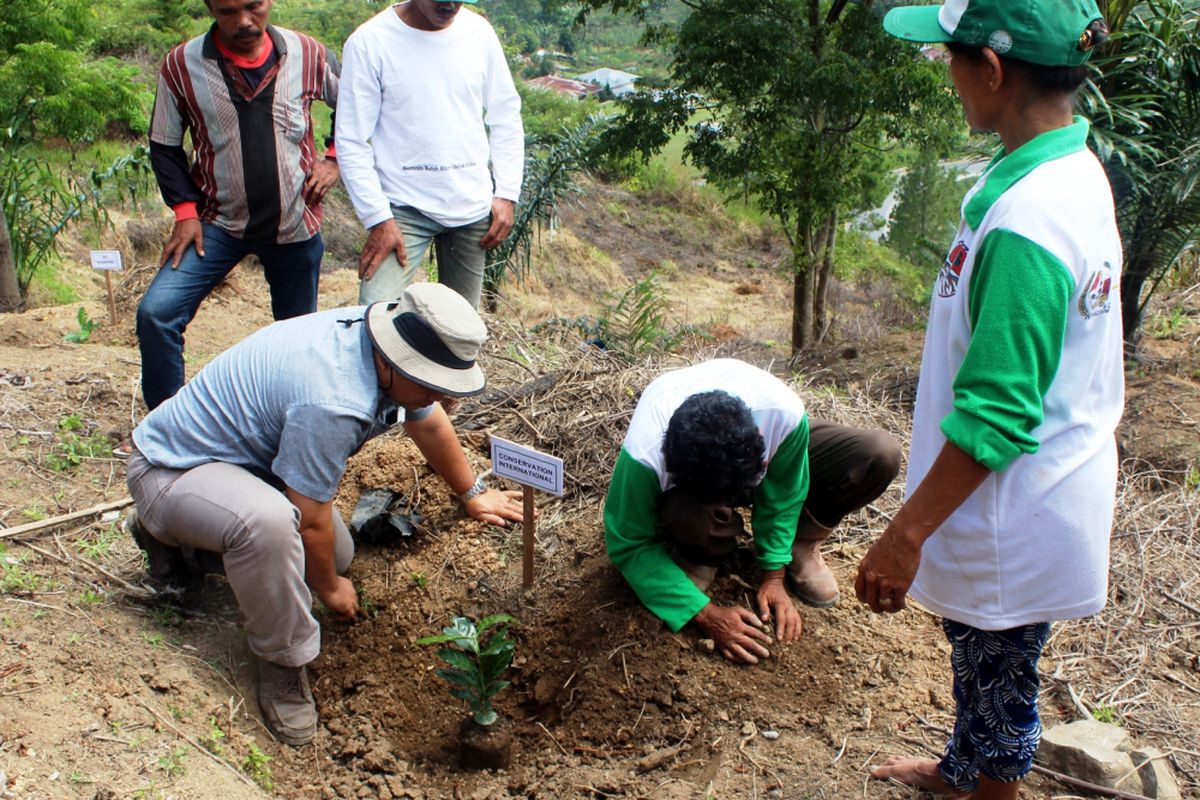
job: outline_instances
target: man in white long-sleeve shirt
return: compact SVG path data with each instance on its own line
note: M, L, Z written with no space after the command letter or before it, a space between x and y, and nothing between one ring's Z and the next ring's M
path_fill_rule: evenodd
M478 308L486 251L502 243L511 229L523 174L524 138L519 99L499 39L485 18L473 12L459 13L463 3L438 0L408 0L390 7L361 25L345 43L336 133L337 155L342 177L359 217L370 233L359 260L360 303L395 300L413 280L431 241L435 243L439 278Z

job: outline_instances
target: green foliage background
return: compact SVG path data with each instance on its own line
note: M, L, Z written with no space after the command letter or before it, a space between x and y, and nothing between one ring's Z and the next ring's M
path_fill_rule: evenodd
M878 18L901 0L784 0L766 5L745 0L485 0L474 9L489 16L504 42L522 93L531 156L543 160L570 139L572 169L585 165L640 191L663 191L668 182L687 184L702 175L725 192L725 202L739 217L777 220L796 251L796 267L826 261L821 248L830 250L841 274L861 271L845 261L849 250L910 286L921 280L955 222L956 196L966 187L937 170L935 161L961 149L962 122L947 125L939 100L954 106L943 66L920 59L913 48L884 38ZM204 31L212 23L202 0L0 0L0 179L0 198L18 246L38 264L22 270L21 283L53 260L53 238L69 218L98 211L99 191L84 188L89 170L102 176L146 134L158 64L168 48ZM1093 81L1083 98L1084 111L1095 123L1093 142L1113 181L1126 248L1126 333L1132 337L1153 290L1193 256L1200 229L1200 5L1195 0L1101 0L1115 33L1112 41L1095 59ZM602 65L640 74L642 86L676 90L641 97L625 107L626 126L601 156L577 136L609 128L616 105L573 101L524 87L522 79L542 74L577 75ZM312 34L336 51L357 25L388 6L381 0L308 0L275 5L271 20ZM828 235L838 217L874 207L895 181L894 169L909 165L887 242L889 253ZM100 144L105 154L79 160L83 146ZM111 184L146 178L137 171L104 179ZM898 142L939 141L935 152L920 143L912 153ZM648 165L634 156L659 153ZM318 105L318 128L329 127Z
M106 135L140 136L147 130L151 91L139 67L106 54L97 45L97 34L101 31L99 10L83 0L6 0L0 19L0 125L10 129L16 142L56 136L73 143L90 141Z

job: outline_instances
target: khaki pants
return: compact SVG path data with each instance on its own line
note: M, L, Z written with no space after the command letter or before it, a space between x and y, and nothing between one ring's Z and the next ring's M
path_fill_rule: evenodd
M215 462L184 470L155 467L135 448L128 465L127 484L137 507L139 521L148 534L170 547L185 545L222 555L226 576L245 619L244 625L251 651L263 659L286 666L300 666L313 660L320 651L320 629L312 613L312 596L305 582L305 556L299 531L300 512L287 498L277 480L231 464ZM354 543L338 511L333 512L337 572L341 574L348 568L354 554Z
M490 229L491 215L461 227L447 228L413 208L392 206L393 216L404 239L407 265L402 268L393 251L385 257L370 280L360 282L359 303L363 305L378 301L394 302L414 280L424 264L429 246L433 244L436 253L438 282L449 286L469 301L473 307L478 308L485 274L486 253L479 243Z
M866 430L810 419L809 457L810 485L796 533L797 541L823 540L845 516L875 500L886 490L899 472L901 453L899 446L891 436L881 430ZM720 565L736 549L736 538L745 531L741 514L730 506L699 502L674 488L661 495L659 510L659 530L664 539L675 547L680 556L693 563L708 566Z

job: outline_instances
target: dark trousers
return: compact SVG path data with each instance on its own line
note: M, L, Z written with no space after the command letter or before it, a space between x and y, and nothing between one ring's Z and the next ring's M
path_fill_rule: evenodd
M168 265L160 268L139 305L136 318L136 329L141 353L143 395L148 409L152 410L174 394L184 383L184 332L204 299L246 255L255 254L261 260L270 290L274 320L281 320L313 312L317 307L319 272L324 246L319 232L307 241L285 245L251 243L235 238L216 225L203 224L205 256L201 256L190 246L175 269Z
M901 453L898 443L885 431L860 429L810 418L810 434L808 450L810 485L797 530L797 541L821 540L847 515L862 508L882 495L899 472ZM659 533L687 561L713 567L723 562L735 549L737 537L745 531L741 514L731 506L699 502L674 488L661 495L659 510Z

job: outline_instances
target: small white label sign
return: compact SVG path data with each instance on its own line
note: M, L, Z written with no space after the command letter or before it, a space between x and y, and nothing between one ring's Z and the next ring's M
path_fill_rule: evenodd
M119 271L123 269L122 265L121 252L114 250L90 250L92 268L98 270L106 270Z
M513 480L520 484L530 486L559 496L563 495L563 459L493 436L490 443L491 451L492 470L495 475Z

